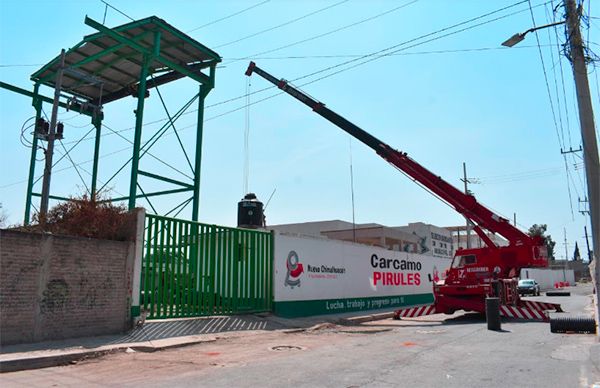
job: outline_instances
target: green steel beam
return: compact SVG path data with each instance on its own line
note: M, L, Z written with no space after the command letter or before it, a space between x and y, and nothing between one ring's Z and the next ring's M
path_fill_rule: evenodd
M112 29L113 31L120 32L143 26L147 24L153 23L169 32L175 36L211 57L220 61L220 57L217 53L193 39L187 35L176 29L154 16L152 16L147 18L132 22ZM102 32L98 32L84 37L84 41L90 41L103 36Z
M181 188L179 189L175 189L156 192L154 192L147 194L137 194L135 199L140 198L151 197L161 195L173 194L178 193L190 191L192 190L188 188ZM127 196L122 196L124 197L118 197L105 200L99 201L100 203L109 202L115 202L119 201L130 200L131 199Z
M202 143L203 137L204 101L210 90L210 86L199 85L199 92L198 109L197 120L196 143L194 174L194 191L192 209L192 221L198 221L199 217L200 182L201 174Z
M0 87L32 98L39 98L42 102L53 103L53 99L42 95L37 94L13 85L0 81ZM88 116L93 116L95 112L94 113L94 108L88 108L88 110L82 110L78 111L70 106L71 110L75 110L79 113L84 114ZM65 109L69 107L65 102L59 102L59 106L65 108Z
M36 112L34 124L34 130L32 142L32 146L30 160L30 164L26 197L26 201L24 219L24 225L29 225L31 213L30 215L32 200L32 195L34 182L37 148L38 139L35 133L35 126L42 113L42 100L38 94L40 85L36 83L34 87L32 104Z
M96 129L95 137L94 154L92 174L91 193L91 198L96 200L98 192L96 191L97 185L98 165L99 161L99 154L101 134L102 118L98 116L92 118L92 123Z
M136 113L136 120L133 150L131 176L128 207L129 211L135 208L135 204L137 185L139 161L139 155L141 140L144 104L146 89L146 79L148 75L148 67L150 62L150 58L144 55L144 59L140 74L140 80L138 88L138 101Z
M31 80L37 80L37 82L42 83L42 81L38 79L41 74L52 67L53 65L58 63L60 59L60 54L55 57L49 62L40 69L30 76ZM75 50L82 46L85 42L86 41L81 41L83 42L80 42L72 48L66 51L65 55L68 54L74 50Z
M143 54L148 55L152 55L155 50L149 50L128 38L123 36L117 32L108 28L88 17L85 17L85 24L102 32L119 42L124 43ZM183 65L177 64L167 59L163 55L159 55L153 58L168 67L185 75L190 78L191 78L200 83L205 84L210 83L210 78L202 73L197 73L191 72Z
M51 199L59 200L64 201L76 201L75 199L66 197L51 195L47 196ZM32 196L39 197L41 197L41 193L32 193Z
M93 77L98 77L105 69L110 69L116 72L132 78L136 78L137 76L128 72L124 71L124 70L114 66L119 61L124 59L128 56L126 56L116 58L111 61L107 62L101 61L100 59L96 59L97 64L101 65L99 68L88 74ZM86 80L81 80L70 88L74 89L86 83ZM119 85L123 87L127 85L119 83L114 80L110 80L110 83L114 83ZM69 66L69 68L73 68L75 66ZM82 52L80 55L85 56ZM139 55L137 52L135 55Z
M141 175L149 177L155 179L170 183L182 186L190 190L194 190L194 186L189 184L185 183L172 179L160 176L156 174L151 173L144 171L138 169L138 174Z
M201 44L187 35L165 23L161 20L155 17L154 23L168 31L175 36L180 39L206 54L219 62L221 61L220 55L207 47Z
M69 67L79 67L96 60L121 49L128 46L128 45L124 43L120 43L116 45L108 47L101 46L96 42L85 39L88 44L92 44L103 49L97 53L87 57L79 62L73 64ZM137 41L141 40L147 36L149 32L146 32L131 38L133 41ZM120 58L123 56L119 56L119 60Z
M139 27L149 23L154 17L149 17L135 21L116 27L110 30L119 32ZM99 32L84 36L84 41L90 41L104 36L103 32ZM87 20L87 15L86 18Z

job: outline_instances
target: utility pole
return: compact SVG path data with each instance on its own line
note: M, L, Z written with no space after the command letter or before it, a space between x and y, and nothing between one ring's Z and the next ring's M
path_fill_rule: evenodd
M42 187L40 210L40 222L43 226L45 223L48 210L50 190L51 173L52 165L54 144L56 129L58 109L65 61L65 50L62 48L59 63L59 67L56 73L55 88L53 106L51 115L51 119L47 142L47 147L45 155L45 164Z
M470 235L470 231L471 223L469 219L465 217L466 223L466 237L467 241L466 244L466 248L469 249L471 248ZM467 163L463 162L463 179L461 179L464 183L464 190L465 194L469 194L467 185L469 181L468 180L466 170L466 164Z
M563 228L564 236L565 255L565 259L563 267L563 279L566 283L566 270L568 262L568 244L567 239L566 228Z
M594 258L598 257L600 249L600 166L591 99L582 39L580 29L580 14L577 8L575 0L564 0L567 22L567 33L570 50L570 58L572 65L575 83L583 148L584 163L585 167L591 223L592 244ZM597 264L599 260L593 260L595 290L600 290L600 268ZM598 293L596 293L595 313L597 326L600 320L600 307L598 303ZM597 330L599 336L600 330Z
M585 237L586 241L588 257L588 263L589 265L592 261L592 251L591 253L589 242L587 230L587 226L584 226Z

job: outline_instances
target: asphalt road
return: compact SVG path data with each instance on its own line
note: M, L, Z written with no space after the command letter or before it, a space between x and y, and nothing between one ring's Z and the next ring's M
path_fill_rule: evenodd
M479 316L470 314L456 314L452 316L437 315L400 321L382 320L351 327L327 324L308 330L289 333L278 331L255 331L205 344L153 353L122 353L69 366L11 373L0 375L0 383L3 387L20 386L128 386L161 387L167 386L246 387L500 387L589 387L600 382L600 351L596 336L580 334L551 334L548 323L534 322L503 322L501 332L488 331L485 321ZM591 286L581 286L576 289L571 297L537 297L532 299L560 302L567 312L591 312Z

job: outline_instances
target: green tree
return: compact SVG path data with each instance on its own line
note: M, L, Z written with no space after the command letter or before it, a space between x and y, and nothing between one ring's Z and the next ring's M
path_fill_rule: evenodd
M548 258L555 260L554 253L554 249L556 242L552 239L551 235L546 235L547 228L547 224L534 224L528 231L528 235L532 237L537 236L542 238L547 248Z
M581 258L577 242L576 241L575 248L573 256L573 261L581 261Z

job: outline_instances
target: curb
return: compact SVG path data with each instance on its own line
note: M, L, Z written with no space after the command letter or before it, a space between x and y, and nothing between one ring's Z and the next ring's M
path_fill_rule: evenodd
M67 353L60 353L56 354L17 358L0 361L0 374L19 371L67 365L90 359L102 357L106 355L120 353L130 350L148 353L210 342L216 342L216 338L206 339L183 337L181 341L174 343L162 345L146 345L146 343L142 343L120 344L109 348L101 347L91 350L71 351Z
M379 320L388 319L393 317L394 312L388 312L384 313L372 314L368 315L355 317L346 318L342 318L337 321L341 324L348 324L350 325Z
M36 369L72 364L83 360L100 357L109 354L124 352L127 348L114 348L116 349L83 351L74 353L53 355L34 357L15 359L3 361L0 362L0 373L5 373L25 370Z
M53 354L42 354L37 356L29 354L17 353L15 358L10 359L0 360L0 374L5 373L73 364L86 360L129 351L143 352L148 353L216 341L223 336L216 338L198 338L198 336L190 336L186 337L179 337L176 341L172 338L150 342L143 342L102 346L93 349L71 350L64 351L61 353L57 351ZM386 312L355 317L341 318L335 320L336 323L349 326L371 321L387 319L393 317L393 312ZM281 331L285 333L292 333L305 331L310 328L293 328ZM323 325L322 323L313 326ZM164 344L160 343L162 340Z

